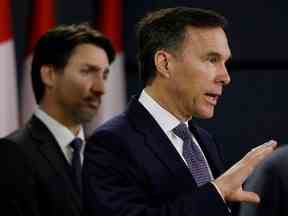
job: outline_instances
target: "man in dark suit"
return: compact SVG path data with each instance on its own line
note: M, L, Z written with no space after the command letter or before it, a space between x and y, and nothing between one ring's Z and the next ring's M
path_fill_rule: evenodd
M77 216L82 215L82 183L81 168L83 160L84 136L82 124L90 120L96 113L101 101L101 97L104 93L104 83L109 71L109 64L113 61L115 53L109 40L101 34L87 25L79 25L59 26L51 30L42 36L35 47L31 73L34 93L39 106L30 120L23 128L0 140L0 168L1 172L0 185L0 211L10 216L45 216Z
M240 161L222 175L223 167L219 148L208 133L194 124L192 117L209 118L213 116L215 106L225 86L231 81L225 66L226 61L230 58L230 51L225 33L223 29L226 22L225 18L211 11L180 7L160 10L150 14L140 21L138 28L138 48L141 77L146 86L139 96L132 99L127 110L97 129L87 145L83 170L84 182L84 203L87 215L132 216L187 216L230 215L229 209L226 204L230 201L245 201L256 202L260 199L256 194L243 191L241 185L252 169L262 158L271 153L276 145L276 141L271 141L251 151Z
M284 216L288 215L288 207L287 203L288 186L287 182L288 178L288 174L287 170L288 164L288 146L283 146L276 151L269 157L260 164L255 171L247 180L245 184L245 188L258 193L261 197L261 201L258 205L247 203L242 203L240 210L240 216Z

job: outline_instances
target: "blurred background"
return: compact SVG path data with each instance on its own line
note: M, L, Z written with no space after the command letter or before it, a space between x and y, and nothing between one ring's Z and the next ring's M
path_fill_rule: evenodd
M260 0L249 1L199 0L101 0L10 0L1 0L0 7L0 52L0 94L2 101L0 107L0 135L3 136L25 122L22 116L29 112L22 107L30 103L28 98L24 98L23 84L27 73L27 65L25 65L32 53L32 47L38 37L50 27L56 24L68 24L84 22L88 22L100 29L112 39L117 49L119 59L113 67L118 71L111 87L105 110L113 108L108 115L99 121L102 122L124 109L131 96L138 93L141 89L141 84L138 80L138 71L136 58L135 37L135 23L149 11L161 8L180 6L200 7L217 11L225 16L229 22L227 30L233 57L232 62L228 66L232 80L231 84L226 89L216 109L215 118L208 120L194 120L216 137L216 141L222 144L225 162L227 167L239 159L251 148L272 138L277 140L282 144L288 143L288 136L286 128L288 113L288 104L286 95L288 76L288 41L288 29L286 23L288 19L288 2L284 1ZM8 40L13 42L9 44L11 56L6 50L1 54L1 48ZM8 103L4 100L10 100L15 97L14 102L17 106L12 105L4 108ZM7 36L3 30L10 24L10 32ZM14 125L10 126L13 116L17 116ZM113 98L113 93L120 94L117 99ZM11 58L15 58L10 65L6 66ZM10 22L8 18L7 11L11 12ZM1 14L6 14L6 18L1 18ZM108 103L114 101L114 106ZM18 113L13 115L12 111Z

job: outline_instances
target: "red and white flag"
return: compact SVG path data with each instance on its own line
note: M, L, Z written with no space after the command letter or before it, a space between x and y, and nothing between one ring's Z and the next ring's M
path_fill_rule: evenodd
M51 28L55 25L54 4L54 0L34 0L33 2L32 19L31 19L29 35L28 40L28 45L26 51L26 56L24 62L24 66L22 79L21 86L21 99L20 97L21 104L20 109L21 107L21 124L25 124L29 119L35 110L36 106L36 102L34 94L32 89L31 72L31 66L33 54L33 49L37 42L39 38Z
M18 128L19 124L18 125L19 120L17 92L18 92L17 85L15 57L14 48L14 44L12 36L11 25L11 9L10 0L1 0L0 3L0 96L1 100L0 109L0 138L7 135L14 130Z
M122 38L122 0L102 0L101 3L102 13L99 18L100 30L103 33L112 41L113 45L117 52L115 60L111 66L110 71L106 85L106 90L105 94L102 98L102 103L96 116L86 127L88 135L92 133L96 128L96 127L124 110L126 103L126 89L124 67L124 60Z

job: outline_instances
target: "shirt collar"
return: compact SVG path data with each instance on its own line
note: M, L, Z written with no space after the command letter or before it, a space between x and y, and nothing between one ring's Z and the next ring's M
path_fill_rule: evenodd
M82 138L83 142L85 141L84 136L84 131L82 125L80 128L79 133L75 136L72 132L72 131L50 116L45 112L38 107L35 112L35 116L38 118L46 125L50 132L51 132L63 151L67 148L71 141L76 137Z
M172 131L180 122L177 118L165 109L158 103L144 90L143 90L139 98L139 101L146 109L152 116L156 121L165 133ZM186 124L188 123L186 122L185 122Z

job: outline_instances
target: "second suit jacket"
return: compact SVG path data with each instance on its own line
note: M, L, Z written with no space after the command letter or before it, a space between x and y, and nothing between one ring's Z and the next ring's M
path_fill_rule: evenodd
M245 190L250 191L257 193L260 197L260 204L242 203L240 210L240 216L284 216L288 215L288 207L287 203L288 199L288 171L287 173L288 165L288 146L283 146L276 150L272 155L267 158L257 167L253 173L247 180L245 184Z
M200 216L219 215L224 216L229 214L228 208L212 184L208 183L198 189L193 178L181 157L157 123L144 107L135 99L130 103L127 111L101 126L87 142L83 169L84 179L84 199L86 215L133 216ZM212 140L208 133L201 128L190 125L190 128L201 146L208 161L211 169L216 178L223 170L218 148Z
M0 212L7 212L6 215L13 216L76 216L81 215L82 207L80 197L72 180L71 175L71 168L54 137L47 128L37 117L33 116L26 126L7 137L0 140L0 170L1 174L0 181Z

